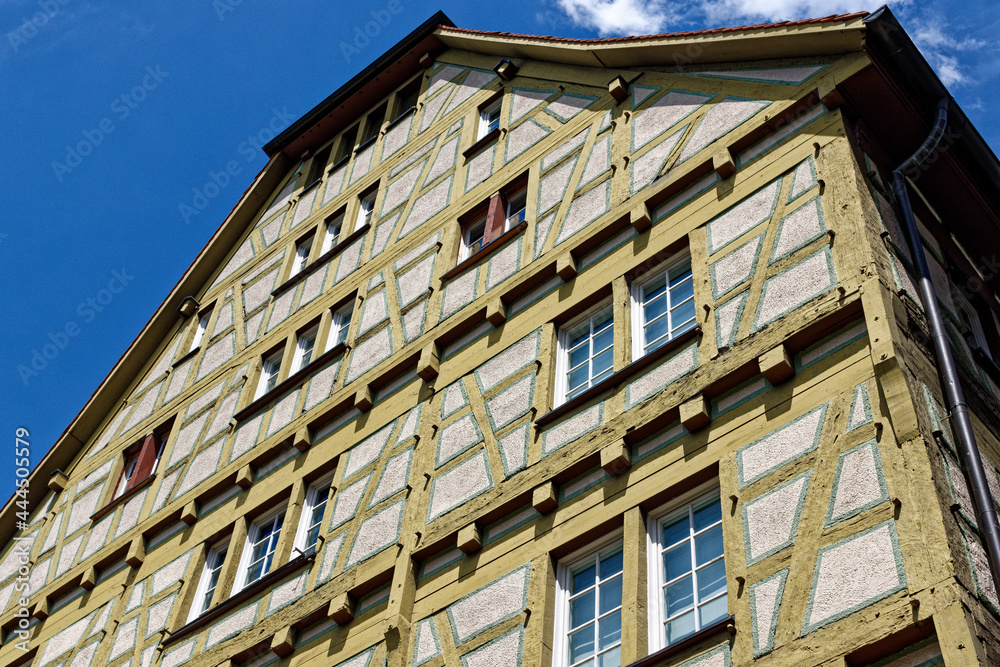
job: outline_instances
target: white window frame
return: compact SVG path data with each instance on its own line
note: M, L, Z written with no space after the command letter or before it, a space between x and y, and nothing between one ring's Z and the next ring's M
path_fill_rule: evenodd
M199 315L198 321L192 341L188 351L189 353L199 348L207 329L212 313L212 309L207 309Z
M489 104L484 106L479 109L479 124L477 136L478 141L495 129L490 126L496 124L497 129L499 127L502 103L502 97ZM490 119L494 112L496 115L496 119Z
M360 229L364 225L370 223L373 216L374 208L378 192L375 190L370 193L365 195L359 196L358 212L353 231Z
M483 242L485 239L487 217L485 213L481 217L477 217L474 221L463 226L461 237L461 246L459 256L459 262L466 260L484 247L484 245L481 241L478 249L473 250L471 237L472 231L482 225L483 234L480 238Z
M353 313L353 301L346 305L332 312L331 323L324 352L328 351L341 342L346 343L350 328L351 320Z
M277 385L283 353L283 350L279 350L263 359L258 385L254 397L254 401L270 391ZM274 383L271 387L267 387L273 375Z
M229 539L227 538L209 547L205 562L188 616L189 623L210 609L211 600L206 604L203 599L210 589L213 594L217 587L226 556L228 555ZM209 583L213 572L219 573L214 584L209 590Z
M616 576L623 578L627 564L624 559L624 531L620 528L559 560L557 565L553 652L552 663L553 667L567 667L569 656L568 642L569 638L569 608L571 579L573 567L618 543L623 553L623 571ZM623 603L625 598L625 592L623 586ZM617 610L622 611L624 607L620 606ZM614 613L613 609L605 615ZM619 638L619 648L622 643Z
M136 470L137 466L142 450L140 444L135 453L128 455L124 463L122 471L119 476L119 480L112 497L113 501L123 494Z
M293 547L304 553L316 544L315 540L312 545L305 542L310 528L317 526L321 529L317 534L317 538L322 532L323 520L330 495L331 485L334 476L330 474L314 483L308 487L304 503L301 512ZM310 517L319 506L323 506L323 512L320 516L318 523L310 524Z
M615 373L614 364L614 309L612 300L605 300L574 319L560 326L558 333L558 350L556 368L555 396L554 407L566 402L569 389L569 355L570 351L569 340L569 330L591 319L591 326L590 339L593 340L593 318L598 314L611 308L612 345L611 343L612 356L611 375ZM591 368L591 374L588 380L588 389L595 384ZM590 364L598 354L591 354L587 359Z
M327 222L324 234L324 238L321 249L321 255L330 250L337 244L345 219L345 214L341 212L330 218Z
M505 201L505 232L526 219L527 191L526 186L513 193L513 195ZM518 209L512 211L512 207L514 203L519 198L523 198L523 201ZM517 216L516 220L513 218Z
M313 240L313 235L298 242L295 247L295 257L294 257L289 278L293 277L298 274L306 267L312 246Z
M690 512L693 506L711 498L717 499L721 506L721 492L718 479L713 479L687 492L649 513L647 520L647 596L648 642L650 653L666 648L665 625L666 620L663 595L664 578L661 553L663 538L663 523L686 509ZM698 617L698 606L706 601L696 600L694 605L695 615L695 631L683 637L689 637L702 629ZM727 596L727 608L729 601L729 576L727 571L726 578L726 592L713 598ZM694 562L692 553L692 573L694 570ZM714 525L703 530L714 529ZM697 596L697 585L693 591ZM722 559L725 564L725 552ZM725 522L720 520L719 526Z
M644 292L646 286L663 275L667 274L666 289L668 303L667 310L662 317L671 318L670 310L678 306L670 302L669 272L686 263L690 272L690 254L684 251L632 282L630 287L631 297L632 360L636 361L649 353L645 351L646 346L645 333ZM661 341L660 346L689 330L697 324L697 310L694 319L683 328L675 330L671 322L670 332L665 340ZM693 272L690 278L693 288ZM693 293L691 299L694 299Z
M317 350L318 324L316 324L297 335L296 346L292 367L290 371L290 375L300 370L306 366L315 358L315 354ZM305 356L308 352L308 358Z
M274 564L273 558L279 541L285 516L285 507L282 506L258 518L252 522L247 533L247 537L241 555L236 585L233 590L234 594L264 577L271 571ZM272 559L266 570L262 569L260 576L248 582L249 567L253 564L250 560L254 545L260 540L260 533L265 527L272 529L277 523L277 534L272 531L269 540L273 540L273 546L270 552Z

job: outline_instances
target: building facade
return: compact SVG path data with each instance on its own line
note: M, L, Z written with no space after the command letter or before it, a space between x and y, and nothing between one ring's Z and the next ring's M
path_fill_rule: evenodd
M1000 606L937 369L906 232L895 207L890 174L930 133L939 83L888 10L800 22L639 38L572 40L459 30L437 14L264 148L271 159L152 319L0 517L6 547L0 558L0 664L43 667L220 665L643 666L1000 664ZM991 355L1000 352L999 288L991 250L1000 247L997 161L955 105L940 149L909 177L914 208L994 498L1000 500L1000 377Z

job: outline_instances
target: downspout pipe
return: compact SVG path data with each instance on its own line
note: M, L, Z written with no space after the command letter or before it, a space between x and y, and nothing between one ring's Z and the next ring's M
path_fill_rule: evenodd
M893 172L894 191L907 231L910 248L916 265L921 296L929 324L940 376L953 426L958 440L957 445L969 482L976 512L976 522L985 544L995 588L1000 591L1000 526L990 493L986 475L962 389L950 342L947 336L926 258L922 240L917 227L906 183L906 174L918 170L925 159L935 151L948 123L949 98L945 97L939 103L933 128L919 149Z

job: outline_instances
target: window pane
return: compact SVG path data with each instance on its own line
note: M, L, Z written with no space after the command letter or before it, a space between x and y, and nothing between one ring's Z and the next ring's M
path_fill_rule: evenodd
M616 647L616 648L600 656L599 661L599 667L620 667L621 663L621 647Z
M649 301L664 293L666 286L666 275L664 272L652 280L644 284L642 288L642 292L644 296L644 300L648 302Z
M689 543L685 542L679 546L667 552L663 556L665 582L670 581L688 572L692 569L691 564L691 557Z
M723 546L722 527L720 525L696 537L695 544L696 559L699 566L716 558L722 555L723 551Z
M572 391L582 386L586 387L589 377L589 370L586 365L585 365L577 370L570 373L568 382L569 386L569 391Z
M722 516L721 511L721 504L719 500L714 501L695 509L693 514L694 528L695 532L700 531L709 526L717 522L721 521Z
M595 331L595 336L593 346L594 353L596 353L611 347L613 344L613 328L610 322L606 324L604 329L599 331L600 332Z
M579 591L584 590L595 584L596 576L596 566L592 564L580 568L573 572L573 580L571 593L575 593Z
M645 327L645 343L647 347L651 346L655 343L664 342L669 339L670 330L669 329L669 322L667 317L663 317L653 322Z
M613 362L613 349L608 349L595 357L593 363L593 374L595 377L612 368Z
M263 563L262 561L258 561L254 563L249 567L246 582L250 583L257 580L261 575L261 570Z
M596 591L592 590L570 601L570 617L569 628L575 628L595 619L595 601Z
M571 350L569 356L569 369L574 369L589 359L590 349L585 339L583 343Z
M569 636L569 655L571 664L594 654L594 626L589 626L574 633Z
M683 515L675 519L670 524L665 524L663 529L664 537L664 547L670 546L690 536L690 530L686 511Z
M693 283L690 270L686 270L683 274L678 275L671 280L671 285L670 294L672 303L677 304L689 298L693 297Z
M704 627L709 624L717 620L726 616L727 612L727 596L723 596L706 604L699 609L699 619L700 627Z
M619 611L599 621L599 632L600 648L604 649L619 642L621 638L621 612Z
M569 347L573 348L583 341L587 340L590 335L590 324L588 320L578 325L568 329L567 337L569 341Z
M622 577L618 576L610 581L600 586L600 590L599 613L602 615L622 605Z
M726 591L725 564L722 559L696 572L697 573L698 585L698 596L700 601L705 600Z
M605 579L614 574L621 572L623 559L622 550L611 554L603 555L600 565L600 578Z
M695 631L695 613L692 611L671 621L666 624L666 641L668 645L686 636Z
M675 331L683 325L694 319L695 315L694 300L688 300L671 312L671 322Z
M601 326L612 321L613 315L613 309L610 305L593 316L593 324L595 332L601 328Z
M646 300L644 304L643 313L645 322L649 322L659 317L665 313L667 308L667 302L664 294L654 296L647 294Z
M666 611L667 618L677 613L693 606L694 602L692 577L688 576L681 580L667 586L665 593Z

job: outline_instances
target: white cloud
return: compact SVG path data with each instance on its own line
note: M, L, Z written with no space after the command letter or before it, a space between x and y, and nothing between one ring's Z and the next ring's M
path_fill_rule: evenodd
M558 6L566 13L573 24L597 31L602 37L613 35L644 35L664 32L668 23L676 18L667 11L666 3L659 0L557 0Z
M948 23L940 19L932 17L928 19L922 18L915 18L910 22L913 27L910 34L914 42L937 73L944 85L950 88L955 88L975 83L974 79L968 74L968 70L977 52L997 50L997 44L960 34L950 28Z
M779 21L821 17L837 14L852 13L865 8L856 0L700 0L700 6L710 23L721 22L733 25L751 20Z

